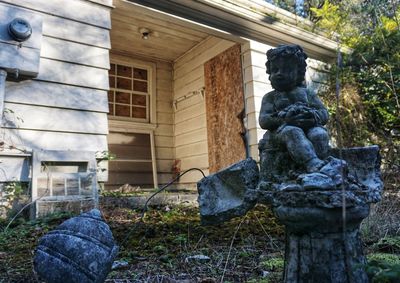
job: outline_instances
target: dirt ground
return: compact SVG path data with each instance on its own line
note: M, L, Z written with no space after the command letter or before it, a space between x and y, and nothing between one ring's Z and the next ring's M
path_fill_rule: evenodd
M282 281L284 246L284 228L279 225L268 207L259 205L244 217L235 219L218 226L201 226L199 213L197 207L167 206L151 208L141 220L142 212L104 199L101 205L101 210L106 221L110 227L116 242L121 247L117 260L125 266L111 271L106 282L182 282L262 282L278 283ZM32 266L32 258L39 238L71 216L71 214L61 213L36 221L25 221L21 219L14 222L8 230L4 231L7 221L0 222L0 282L40 282L34 272ZM396 256L400 255L400 201L393 202L393 196L389 196L378 208L372 211L372 216L361 229L369 237L364 237L367 253L388 252ZM395 235L395 243L390 246L391 250L388 251L387 241L380 245L385 232L376 225L393 223L390 233Z
M128 265L111 271L106 282L221 282L261 282L265 277L274 280L269 282L279 282L283 266L283 227L277 224L270 210L264 206L258 206L245 217L233 220L226 224L210 227L201 226L198 208L192 207L168 207L150 208L141 221L142 211L116 206L115 202L109 203L105 200L101 206L102 213L113 233L116 243L121 247L117 260ZM6 232L0 233L0 282L40 282L32 270L32 259L38 239L70 216L70 214L58 214L38 221L30 222L18 221Z

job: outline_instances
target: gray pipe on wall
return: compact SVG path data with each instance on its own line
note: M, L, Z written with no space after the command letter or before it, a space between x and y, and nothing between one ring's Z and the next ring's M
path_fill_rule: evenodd
M5 89L6 83L7 73L5 70L1 69L0 70L0 109L1 117L3 116L4 106L5 93Z

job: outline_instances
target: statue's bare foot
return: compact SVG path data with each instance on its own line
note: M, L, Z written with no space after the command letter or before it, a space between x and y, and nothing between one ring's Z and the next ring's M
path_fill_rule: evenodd
M312 173L317 172L325 165L325 162L318 158L314 158L310 160L309 160L306 165L306 169L308 173Z

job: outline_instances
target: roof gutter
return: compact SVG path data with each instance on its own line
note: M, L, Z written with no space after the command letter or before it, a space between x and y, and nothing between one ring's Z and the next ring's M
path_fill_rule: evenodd
M147 0L127 0L135 3L195 22L230 33L236 36L242 37L264 43L269 45L288 44L298 44L303 47L310 57L321 60L330 61L336 57L338 44L337 43L321 35L306 30L288 22L282 22L278 17L279 9L275 9L275 16L253 8L235 4L231 1L221 0L165 0L161 1ZM259 1L252 0L247 3L256 3L260 5ZM310 24L306 23L307 27Z

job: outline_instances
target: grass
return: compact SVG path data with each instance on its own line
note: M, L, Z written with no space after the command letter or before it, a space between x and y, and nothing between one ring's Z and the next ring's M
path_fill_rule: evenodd
M265 271L269 271L269 276L281 277L282 269L268 270L264 263L272 254L277 257L283 257L283 227L277 224L270 210L263 206L259 206L245 217L231 221L222 225L207 227L201 226L199 217L198 208L188 207L181 207L153 209L146 213L143 223L140 221L141 211L133 210L123 207L103 206L102 210L105 219L112 231L115 239L120 248L118 259L128 262L128 267L110 272L107 282L116 282L120 279L130 279L123 282L161 282L165 280L188 280L185 282L211 282L220 281L223 275L224 282L243 282L247 281L262 282ZM38 282L32 270L32 261L34 250L39 238L69 217L71 215L59 214L41 221L17 223L6 232L0 232L0 282ZM208 256L209 260L198 260L189 258L198 255Z
M217 226L201 226L198 208L188 207L170 207L166 206L149 210L141 222L142 211L119 206L114 202L104 202L101 207L104 218L109 225L120 250L117 260L128 262L127 267L111 271L106 282L222 282L278 283L282 281L284 244L284 229L277 222L269 208L259 205L245 216ZM32 268L32 258L39 238L72 215L63 213L54 215L37 221L24 221L21 217L5 232L6 222L0 222L0 276L0 282L38 282ZM400 251L400 236L398 228L400 220L397 213L399 198L390 194L385 196L381 204L377 205L370 217L363 225L363 236L369 261L368 270L373 282L392 282L389 276L397 276ZM392 225L388 225L384 217L390 217Z
M120 257L130 262L130 268L110 274L109 279L128 278L142 282L155 280L160 276L176 280L188 280L192 281L211 280L217 280L223 277L225 281L240 282L261 278L262 272L261 259L268 253L282 251L283 228L277 224L269 209L260 206L255 210L249 213L247 217L216 226L208 227L200 226L198 208L181 207L164 210L151 210L146 216L143 223L138 221L140 214L133 213L130 224L126 222L124 209L118 210L106 210L105 216L112 229L117 242L121 245ZM201 255L209 257L209 261L191 260L186 260L191 256Z

